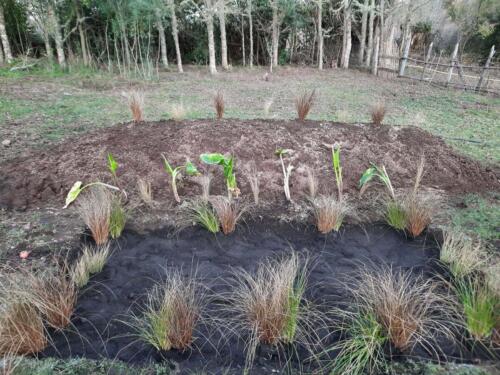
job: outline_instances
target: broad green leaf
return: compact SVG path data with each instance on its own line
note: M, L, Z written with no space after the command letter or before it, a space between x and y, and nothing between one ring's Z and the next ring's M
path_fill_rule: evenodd
M275 151L275 155L280 156L282 156L287 154L291 151L290 150L281 148L279 148Z
M206 153L200 155L200 159L203 163L211 165L220 165L224 164L228 161L227 160L225 156L219 153Z
M162 153L161 157L162 156L164 163L164 168L168 174L173 175L175 172L171 165L169 163L164 155Z
M200 174L196 167L192 162L187 162L185 166L185 170L187 175L192 176Z
M76 199L83 189L81 188L82 186L82 182L80 181L76 181L78 182L75 182L70 190L67 195L64 208L67 208L72 202L76 200Z
M377 168L373 166L372 166L366 170L361 177L359 183L359 187L361 188L375 177L377 172Z
M112 174L115 175L116 175L116 171L118 168L118 164L111 153L108 153L108 167Z

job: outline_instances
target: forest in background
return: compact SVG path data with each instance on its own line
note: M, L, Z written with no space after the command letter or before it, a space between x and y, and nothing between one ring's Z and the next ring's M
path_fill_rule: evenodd
M313 65L319 68L334 67L347 68L351 66L371 68L379 63L381 67L394 68L394 60L383 60L383 56L400 56L408 43L412 53L423 55L427 46L433 41L434 48L447 53L460 41L460 60L484 61L492 45L500 45L500 1L496 0L0 0L0 63L22 60L21 70L29 65L28 58L44 58L56 62L63 69L72 64L80 64L123 74L132 73L148 78L159 68L166 68L170 64L182 72L184 64L207 64L211 73L230 69L231 65L266 65L271 69L281 64L296 64Z

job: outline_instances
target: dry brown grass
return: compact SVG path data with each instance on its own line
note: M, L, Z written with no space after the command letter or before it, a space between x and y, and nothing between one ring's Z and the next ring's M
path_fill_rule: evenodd
M311 199L312 210L316 223L319 232L326 234L332 231L338 231L340 228L346 215L350 210L350 206L345 200L341 201L337 199L334 195L321 195Z
M112 196L107 190L100 186L96 186L89 189L83 196L79 198L77 208L84 222L89 229L96 244L101 245L105 244L108 240L110 232L110 221L112 205Z
M144 93L137 91L131 91L126 95L127 97L128 105L132 114L133 120L136 123L144 121Z
M193 177L194 181L198 184L200 185L202 191L201 193L201 197L204 202L208 202L210 195L211 177L212 176L208 174L206 175L202 175Z
M228 234L232 233L235 229L237 223L246 210L246 208L239 203L235 201L223 196L215 196L210 199L210 202L217 215L221 228L224 234Z
M186 118L187 114L187 110L183 104L180 103L172 105L170 113L172 119L177 122L182 121Z
M386 107L384 103L380 102L375 104L374 104L371 109L371 115L372 123L375 125L380 126L382 123L386 114Z
M354 303L357 309L374 315L378 323L382 325L387 336L394 346L401 351L407 351L417 344L421 345L429 352L436 355L440 354L438 339L444 337L453 338L454 334L453 330L457 321L457 310L455 302L441 290L446 290L439 282L419 276L413 275L411 271L394 270L387 266L371 269L364 267L351 279L351 283L348 287L352 294Z
M153 200L151 182L143 179L139 178L137 182L137 189L139 193L141 200L148 205L152 205L153 204Z
M259 184L260 174L257 169L256 163L252 159L247 165L245 169L245 173L253 194L254 204L257 205L259 204L260 187Z
M216 118L219 120L223 118L225 110L225 104L223 92L219 90L214 96L214 97L213 101L216 114Z
M319 184L318 179L314 170L314 169L308 166L306 169L307 179L307 183L309 198L315 198L318 192L318 186Z
M414 185L413 189L403 201L403 207L406 219L406 230L410 236L415 237L419 236L428 226L432 220L432 208L430 204L428 204L418 192L424 172L425 159L422 155L418 166Z
M308 115L315 101L316 95L316 90L312 90L311 92L305 92L299 96L295 100L295 105L297 113L298 118L300 121L304 121Z

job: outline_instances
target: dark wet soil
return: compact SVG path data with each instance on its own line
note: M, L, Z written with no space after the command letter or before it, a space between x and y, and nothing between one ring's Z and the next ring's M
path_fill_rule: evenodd
M472 192L494 191L500 189L498 168L481 164L456 152L440 138L416 127L374 126L370 124L347 124L315 121L255 120L226 120L164 121L135 124L122 124L99 130L40 151L29 151L23 156L0 164L0 208L21 209L63 204L65 195L76 180L91 182L97 180L112 182L107 166L107 155L110 151L119 164L118 174L120 186L134 196L138 177L151 181L155 199L172 201L167 175L162 166L161 153L165 153L172 165L181 165L188 159L196 163L203 172L216 175L212 182L212 194L223 194L226 187L218 169L200 165L199 154L206 152L232 153L236 159L236 173L243 196L251 197L251 191L245 175L245 167L254 160L260 175L261 199L277 206L284 205L281 167L274 153L278 147L292 150L285 160L296 167L291 176L291 190L294 197L306 190L306 165L314 170L320 182L320 192L332 193L333 176L330 145L338 143L341 147L345 189L347 194L357 194L357 184L362 173L372 162L385 165L395 188L407 188L412 185L421 155L426 156L426 166L422 184L425 188L442 190L449 194ZM179 185L180 194L190 196L200 194L200 187L187 179Z
M189 228L173 237L166 230L142 235L131 232L125 232L103 272L95 276L87 288L81 292L73 321L75 332L53 333L55 348L47 349L43 356L75 357L80 356L92 358L106 357L136 364L165 360L155 350L131 336L132 330L123 323L130 311L136 311L146 292L172 268L180 268L188 275L196 265L200 281L219 296L230 289L229 281L232 269L240 267L252 272L263 259L292 250L309 254L315 261L308 283L306 294L307 299L323 306L337 306L347 299L340 282L345 276L352 275L359 264L379 264L384 263L430 275L435 271L435 260L439 255L435 236L430 233L412 241L383 225L359 226L346 226L339 235L320 236L314 228L282 223L265 221L248 223L229 236L214 236L199 228ZM233 337L227 336L221 341L221 331L204 328L195 341L196 350L189 353L167 353L164 357L179 364L182 373L195 369L213 371L230 366L238 374L244 364L244 344ZM283 364L279 356L273 356L261 348L255 363L254 374L271 374L273 369L283 369ZM458 356L452 347L447 355Z

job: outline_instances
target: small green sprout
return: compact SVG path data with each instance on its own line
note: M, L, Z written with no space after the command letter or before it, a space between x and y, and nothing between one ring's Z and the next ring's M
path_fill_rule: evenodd
M343 188L342 169L340 161L340 146L338 147L332 147L332 162L335 175L338 192L338 197L339 201L342 201L343 196L342 191L343 193Z
M118 164L111 153L108 153L108 168L116 181L117 177L116 172L117 170L119 165Z
M164 168L167 173L171 176L171 185L175 199L180 204L180 198L178 194L176 181L178 177L180 177L182 169L184 169L187 175L191 176L198 175L199 173L195 165L189 161L184 165L173 168L170 164L166 158L164 154L161 154L164 162Z

